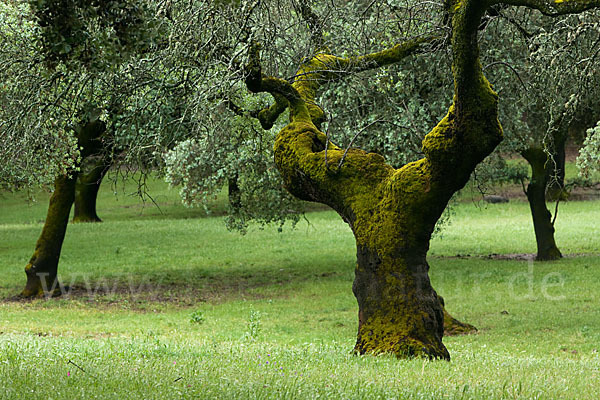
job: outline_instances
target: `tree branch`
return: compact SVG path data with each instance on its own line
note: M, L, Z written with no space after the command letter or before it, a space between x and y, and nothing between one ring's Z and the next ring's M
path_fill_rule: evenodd
M270 129L279 116L288 106L284 100L290 101L290 96L299 96L308 108L313 122L318 128L324 116L323 110L315 104L315 99L322 84L339 79L351 73L356 73L382 67L398 62L407 57L418 52L423 46L437 39L437 37L429 36L406 41L398 44L386 50L357 57L343 58L323 53L318 54L301 66L296 74L288 79L292 84L280 79L279 86L284 82L294 88L296 93L292 95L289 89L287 94L276 91L271 93L275 99L275 104L259 113L259 119L264 129ZM246 83L249 89L254 92L267 91L259 89L262 84L259 80L263 78L260 63L260 44L254 43L250 48L250 55L248 64L246 68L247 72Z
M500 4L504 4L516 6L523 6L539 10L541 12L546 15L551 16L566 15L564 14L578 13L595 8L600 7L600 0L492 0L490 5Z
M357 73L378 68L396 63L413 54L417 53L422 47L422 45L431 43L439 37L430 36L406 41L398 44L388 49L373 53L357 57L343 58L322 53L317 55L302 66L297 74L290 78L299 81L301 77L304 80L309 80L308 76L313 75L311 80L318 80L322 82L339 79L350 73ZM308 70L309 65L313 67Z
M311 40L315 47L316 51L321 51L325 50L325 43L323 33L323 23L317 14L316 15L310 6L307 0L299 0L299 4L298 8L301 15L304 20L307 24L311 35Z
M272 128L275 122L282 113L286 110L289 105L289 103L285 97L276 92L270 94L274 97L275 101L271 106L262 110L258 114L258 118L261 125L263 129L268 130Z
M244 117L249 116L254 118L258 118L259 116L259 111L255 110L248 110L241 107L234 102L230 99L226 97L223 101L223 102L228 109L236 115L239 116Z

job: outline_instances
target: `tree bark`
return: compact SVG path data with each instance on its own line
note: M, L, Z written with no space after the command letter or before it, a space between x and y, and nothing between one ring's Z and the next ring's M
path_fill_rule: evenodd
M97 203L97 196L103 179L111 164L104 155L85 160L87 172L80 172L77 179L74 206L74 211L73 222L102 222L97 213L96 205Z
M324 112L313 102L322 81L334 79L325 70L351 69L356 71L386 65L413 53L423 41L410 41L388 50L355 59L342 59L322 53L302 65L292 86L284 80L262 76L257 46L251 52L246 84L251 91L275 93L286 98L289 104L291 121L277 136L274 151L276 164L289 191L300 199L319 202L331 206L350 226L356 239L357 261L353 291L359 304L359 319L357 341L354 349L358 353L393 353L400 357L420 356L430 358L450 359L449 353L442 342L444 331L444 310L438 295L430 284L426 256L434 227L452 195L465 185L476 165L492 152L502 138L502 130L497 118L497 96L482 73L477 42L477 28L487 6L478 1L451 0L447 4L452 23L453 72L455 80L454 101L445 118L424 138L423 145L424 159L408 164L397 170L387 164L380 155L356 149L341 149L327 140L327 136L318 129Z
M555 230L552 220L552 216L546 205L546 189L550 172L553 168L551 164L547 158L547 154L540 148L530 148L522 153L523 157L527 160L531 167L532 171L532 176L527 188L526 193L530 207L536 239L537 247L537 253L536 260L540 261L549 260L555 260L561 258L562 256L555 242L554 235Z
M66 231L72 204L74 200L77 176L75 173L72 177L64 176L58 177L54 183L54 192L50 199L46 220L40 236L36 244L34 253L25 269L27 280L26 285L21 295L25 297L31 297L45 295L61 295L61 288L57 278L57 271L62 245Z
M62 288L57 277L58 264L69 219L70 212L75 196L78 175L77 166L70 175L57 177L54 184L54 192L50 198L47 216L40 236L36 243L34 252L25 269L27 279L25 287L21 293L22 297L53 296L62 294ZM101 145L99 138L106 130L106 126L101 120L95 120L86 123L75 131L81 151L81 158L85 159L88 155L97 153Z

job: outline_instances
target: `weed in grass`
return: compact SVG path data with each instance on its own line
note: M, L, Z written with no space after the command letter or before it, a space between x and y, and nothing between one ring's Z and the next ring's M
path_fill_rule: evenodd
M190 323L197 324L201 324L205 322L205 318L204 313L200 310L196 310L191 314L190 319Z
M261 312L252 309L249 315L249 319L247 323L247 329L244 335L244 338L249 341L256 341L258 337L261 330Z

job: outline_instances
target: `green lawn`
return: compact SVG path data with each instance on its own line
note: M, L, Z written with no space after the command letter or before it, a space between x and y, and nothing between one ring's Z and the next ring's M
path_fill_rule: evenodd
M600 201L562 203L557 224L557 243L567 257L557 262L535 263L520 259L502 260L487 255L533 253L536 247L526 202L475 207L472 203L457 203L450 223L432 242L430 256L432 281L454 315L479 327L478 335L444 338L453 361L398 360L390 356L360 357L351 354L357 328L357 306L351 290L355 257L354 240L348 227L333 212L313 212L294 229L252 228L246 236L225 230L222 218L223 198L216 198L211 217L198 209L186 209L178 203L177 191L151 180L148 190L163 211L126 194L134 190L134 183L118 189L116 199L109 184L102 189L99 210L103 223L69 225L60 266L61 283L73 287L72 297L19 302L10 299L24 286L24 267L33 250L45 213L47 193L35 193L38 202L28 206L25 195L0 194L0 379L0 399L122 398L259 399L263 398L426 399L554 399L596 399L600 389L600 313L597 299L600 287Z

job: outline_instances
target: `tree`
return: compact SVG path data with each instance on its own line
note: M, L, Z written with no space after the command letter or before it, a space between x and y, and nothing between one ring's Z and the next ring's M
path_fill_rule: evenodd
M424 158L394 170L380 155L355 149L341 149L329 141L327 135L320 130L324 112L315 105L316 93L324 83L339 77L338 71L358 71L396 62L418 50L428 40L423 38L406 41L384 51L360 57L343 58L330 55L326 48L317 48L313 57L300 65L292 83L262 73L258 45L253 46L248 67L247 86L252 92L270 92L278 103L285 101L290 108L290 123L278 134L275 144L275 160L288 190L301 199L324 203L336 210L352 229L357 243L357 266L353 290L359 303L359 328L355 350L360 353L390 352L401 356L412 355L449 359L449 355L441 340L443 335L443 314L441 302L429 281L426 255L434 226L452 195L465 185L476 165L492 152L502 138L502 129L498 121L497 96L484 76L479 59L478 30L487 8L495 4L528 6L549 14L579 12L600 5L594 1L568 1L516 0L496 1L450 0L443 5L451 30L450 42L453 56L454 98L447 115L423 140Z
M537 260L550 260L560 258L561 254L554 239L554 218L546 205L546 197L559 199L567 195L564 181L565 163L565 145L570 132L595 121L600 115L597 100L600 75L594 71L598 61L596 44L600 34L597 24L598 12L557 18L549 18L531 10L498 10L496 20L489 22L490 28L486 29L485 63L489 69L489 73L506 100L500 104L500 113L507 139L501 147L501 151L519 153L531 166L531 176L525 192L530 206L537 245Z
M5 87L2 114L11 135L34 149L33 154L44 151L35 145L48 137L62 137L73 146L60 154L66 161L60 169L53 165L53 159L48 160L48 169L55 174L54 186L44 227L36 245L34 253L26 267L27 283L21 295L61 294L57 278L57 266L71 208L75 197L80 166L92 156L108 157L110 130L106 129L107 111L114 108L120 94L110 90L115 81L110 79L122 66L121 62L131 54L147 46L149 21L145 16L148 10L142 3L137 2L48 0L31 2L8 10L19 16L8 20L12 24L10 31L15 34L7 39L9 52L3 55L9 59L13 56L17 60L14 64L30 63L35 69L21 72L17 81L11 76L12 62L3 72ZM22 52L15 41L25 38L32 44ZM41 138L31 137L27 129L32 124ZM27 111L11 112L26 103Z
M56 178L54 184L54 191L50 199L46 220L40 236L36 244L34 253L26 266L27 282L22 294L24 297L36 296L44 294L61 294L61 289L57 279L58 262L68 223L71 207L75 199L75 190L77 182L77 173L69 175L63 175ZM101 146L101 136L106 130L106 124L100 120L96 119L88 121L79 128L76 133L78 144L82 149L81 155L84 159L89 155L98 151Z
M33 119L44 120L51 112L55 112L67 138L75 141L72 165L62 171L54 181L54 190L45 224L34 254L26 268L28 282L22 296L58 295L62 292L57 276L61 246L65 235L71 204L75 204L74 222L99 220L95 208L96 197L101 180L111 164L119 162L128 170L141 171L139 192L144 195L144 178L148 171L159 168L163 154L191 135L197 141L203 137L202 132L214 133L213 128L224 120L216 117L214 125L195 122L195 111L200 99L215 103L214 93L220 93L229 82L226 78L223 85L210 85L214 90L205 96L203 86L196 87L192 82L204 82L222 72L226 77L230 69L222 64L222 54L230 49L225 44L209 40L202 48L197 47L211 33L219 32L226 38L230 32L230 25L214 25L214 10L225 6L210 2L138 2L132 0L124 3L107 2L101 5L87 1L62 1L34 2L24 17L38 23L41 29L32 24L31 40L39 45L31 53L32 58L45 61L38 67L40 71L53 78L46 81L47 90L39 94L45 108ZM298 203L288 195L271 197L278 203L274 208L272 200L265 204L263 193L283 194L273 168L267 166L264 152L244 151L245 157L236 158L237 165L246 166L246 173L228 176L232 193L232 214L230 225L244 230L248 218L259 218L266 209L265 219L274 219L271 209L279 207L283 219L298 219L297 214L290 213ZM80 131L90 131L86 126L96 120L103 129L93 130L98 137L92 153L83 146L91 142L78 140ZM22 82L14 81L14 104L22 101ZM227 149L239 141L256 151L256 142L245 137L233 140ZM15 136L24 136L18 118L6 117L15 126ZM235 188L261 187L261 194L248 190L235 196ZM49 128L43 135L53 135ZM60 94L53 98L47 92ZM199 64L197 58L208 60Z

